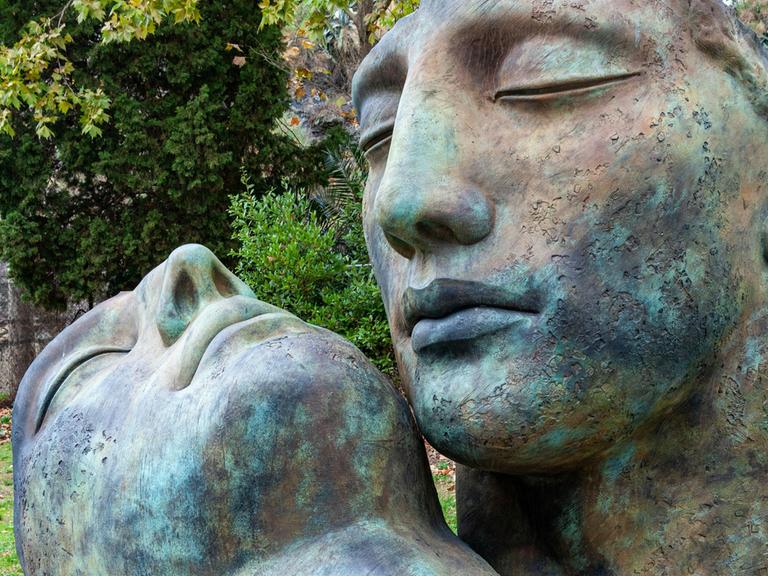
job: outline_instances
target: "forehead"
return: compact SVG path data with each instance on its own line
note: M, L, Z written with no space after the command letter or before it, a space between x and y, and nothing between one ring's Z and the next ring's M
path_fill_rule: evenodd
M568 22L580 25L588 32L606 21L631 19L632 13L651 15L654 17L645 19L645 26L653 26L655 20L661 20L681 13L680 9L688 11L690 0L422 0L421 8L409 18L418 22L417 30L409 30L421 36L440 31L446 25L457 24L469 27L502 24L511 19L519 26L535 26L545 24L561 25Z
M492 66L494 53L500 55L517 41L535 35L555 35L604 46L608 49L622 46L630 50L650 45L666 43L683 20L688 1L626 0L423 0L419 10L399 23L374 49L358 70L353 87L355 102L359 104L362 98L402 84L410 69L426 55L437 55L430 59L432 65L451 67L457 62L467 67Z

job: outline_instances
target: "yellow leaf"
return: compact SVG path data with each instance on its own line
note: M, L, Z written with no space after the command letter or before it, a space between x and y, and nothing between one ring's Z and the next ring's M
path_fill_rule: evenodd
M297 46L292 46L287 49L284 53L284 58L287 59L292 59L297 58L300 54L300 50Z
M297 68L295 72L295 75L299 78L306 79L310 79L314 76L313 75L311 71L307 69L302 67L303 68Z

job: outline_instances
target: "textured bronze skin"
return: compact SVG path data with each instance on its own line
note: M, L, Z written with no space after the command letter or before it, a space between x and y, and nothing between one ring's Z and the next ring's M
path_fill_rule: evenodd
M401 22L366 59L354 84L371 174L365 201L366 232L392 329L400 368L418 424L432 444L461 463L458 491L460 536L501 575L719 575L768 573L768 385L765 381L768 281L768 56L717 0L426 0L416 15ZM17 541L27 575L413 575L494 574L493 570L450 534L442 522L420 442L406 405L356 350L336 337L259 301L204 248L185 246L134 290L105 303L63 333L34 363L21 388L13 416Z
M381 575L448 576L461 573L493 575L493 571L451 533L443 521L421 441L405 401L354 347L332 334L260 301L203 246L184 246L144 279L137 289L105 302L63 332L37 359L22 384L14 410L15 533L23 567L27 576L176 576Z
M419 425L432 444L461 463L458 498L461 536L502 574L768 574L768 385L765 380L768 278L765 251L768 180L768 57L756 41L717 0L427 0L419 11L389 34L361 66L354 84L371 174L365 202L366 233L387 309L402 376Z

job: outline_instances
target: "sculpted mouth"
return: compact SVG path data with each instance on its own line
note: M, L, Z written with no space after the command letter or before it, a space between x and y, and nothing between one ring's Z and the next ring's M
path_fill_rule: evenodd
M439 279L422 289L408 288L403 296L405 325L408 335L411 335L417 323L425 319L442 319L465 309L492 308L533 315L541 313L537 295L530 292L518 295L498 287L476 282L447 279Z
M244 296L234 296L207 307L190 325L176 346L179 368L172 380L171 387L177 391L186 388L191 382L204 356L216 338L233 327L268 316L278 316L282 318L296 318L282 310L252 297Z
M251 321L267 317L296 318L279 309L249 296L234 296L207 306L190 324L182 336L173 347L170 358L175 358L176 362L167 359L168 364L172 365L172 372L166 375L169 385L176 390L181 390L189 385L204 355L213 341L222 333ZM134 346L94 345L77 350L67 357L46 384L37 402L34 433L39 431L54 400L74 372L93 359L106 354L127 355L134 350ZM166 368L160 367L159 374Z
M541 314L537 295L530 291L520 294L482 283L444 279L435 281L423 289L407 289L404 295L404 312L405 326L414 351L419 352L433 345L465 342L493 333Z

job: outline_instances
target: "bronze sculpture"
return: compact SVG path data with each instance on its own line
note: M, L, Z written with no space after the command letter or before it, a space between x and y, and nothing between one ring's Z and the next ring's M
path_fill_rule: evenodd
M367 202L367 231L402 370L419 426L435 447L464 464L458 479L459 532L501 573L603 574L756 573L766 568L766 388L761 384L764 341L766 167L768 92L766 52L718 1L502 1L492 2L427 2L421 14L389 36L359 73L356 96L372 171Z
M768 456L768 391L763 379L768 240L766 193L768 189L768 56L757 40L716 0L427 0L414 16L401 22L372 52L357 75L354 92L371 173L365 202L366 234L387 309L402 376L420 429L435 447L461 463L458 487L459 535L500 574L768 574L768 494L764 486ZM406 499L402 475L391 481L403 499L402 514L426 529L429 545L378 565L382 574L398 574L445 549L455 563L419 573L487 573L481 562L437 526L415 436L395 410L361 402L354 405L369 427L398 431L405 449L374 455L419 477ZM319 367L348 379L360 370L371 391L385 389L360 359L352 369L335 367L339 342L282 314L278 329L307 331ZM40 491L51 485L20 441L16 443L17 485ZM312 481L335 495L339 509L362 515L335 486L354 476L352 465ZM19 524L16 531L34 552L48 527L21 497L16 506L39 530L32 536ZM295 574L358 574L355 555L335 568L296 568ZM314 527L334 534L331 517L318 512ZM302 527L284 532L284 543L303 541ZM312 426L292 428L292 441L303 442ZM15 426L31 418L24 402L16 410ZM175 336L187 326L174 320L168 328ZM366 454L365 444L352 442L348 449ZM260 487L267 493L280 481L275 478ZM391 543L378 541L369 550L385 550ZM359 497L371 503L371 492L364 488ZM303 509L294 501L285 510Z
M405 402L356 349L338 337L260 301L204 247L190 245L177 250L133 291L109 300L68 328L42 353L25 377L15 408L14 435L16 531L20 559L27 575L180 575L383 574L409 573L421 576L493 572L449 531L442 520L422 445Z

